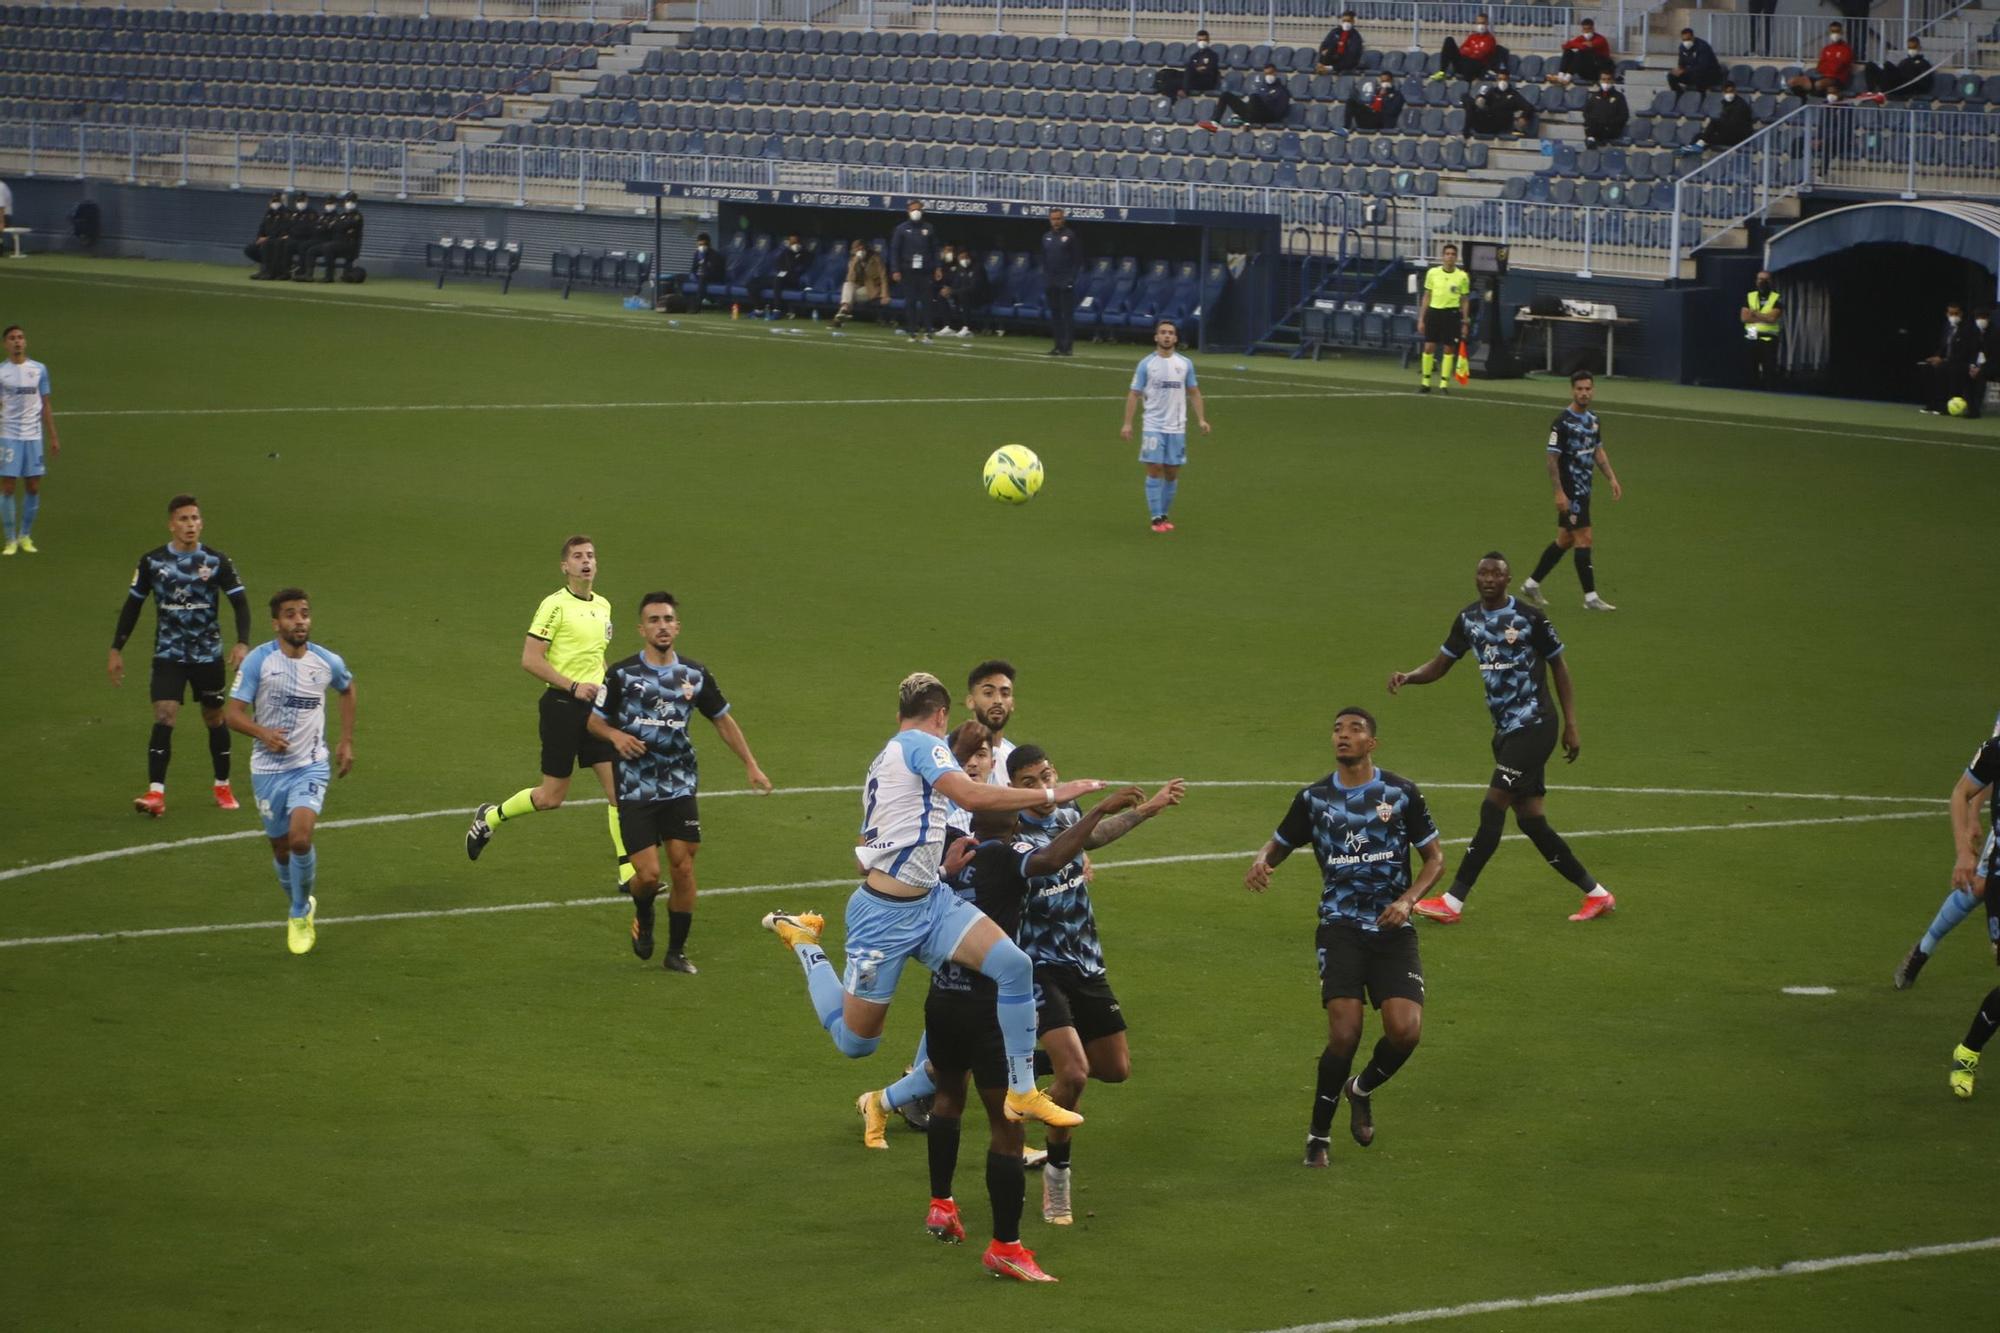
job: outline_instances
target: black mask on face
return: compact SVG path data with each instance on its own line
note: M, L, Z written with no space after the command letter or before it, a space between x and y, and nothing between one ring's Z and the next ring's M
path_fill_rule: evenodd
M1769 281L1759 281L1757 285L1757 289L1762 295L1770 292L1772 285Z

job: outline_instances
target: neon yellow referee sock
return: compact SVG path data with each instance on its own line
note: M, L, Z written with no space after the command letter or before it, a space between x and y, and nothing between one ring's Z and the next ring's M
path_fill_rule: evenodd
M1453 380L1456 356L1453 352L1440 355L1440 383L1448 387Z
M521 790L501 803L489 816L489 822L500 822L526 815L535 811L532 799L533 788Z
M1435 354L1425 353L1421 357L1421 371L1420 384L1426 385L1430 383L1436 360Z

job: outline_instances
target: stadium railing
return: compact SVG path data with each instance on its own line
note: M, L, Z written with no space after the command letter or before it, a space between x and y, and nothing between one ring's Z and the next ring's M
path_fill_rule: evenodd
M399 15L444 18L540 19L639 22L652 18L653 0L137 0L122 0L116 4L78 3L48 5L52 8L187 11L230 13L361 15L373 17Z
M1920 5L1911 5L1905 14L1847 20L1836 14L1798 14L1758 15L1702 9L1692 16L1689 25L1724 58L1753 57L1811 67L1816 63L1830 22L1842 23L1852 45L1858 35L1861 59L1871 61L1901 59L1908 37L1918 36L1928 58L1939 68L1982 68L1982 55L1974 22L1964 18L1951 18L1965 7L1953 4L1936 17L1923 16ZM1976 18L1989 17L1980 11L1971 11Z

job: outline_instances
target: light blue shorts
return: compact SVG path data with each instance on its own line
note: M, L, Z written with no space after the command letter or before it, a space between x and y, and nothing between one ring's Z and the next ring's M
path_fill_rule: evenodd
M893 899L862 886L850 896L846 911L844 990L860 998L885 1004L893 998L904 965L912 956L933 972L951 957L964 937L986 915L941 883L923 898Z
M0 477L24 478L42 476L45 472L43 442L39 437L31 440L0 438Z
M289 830L293 810L306 809L317 815L321 812L330 773L329 764L324 760L304 767L276 772L252 773L253 799L268 838L284 837Z
M1171 433L1145 432L1142 437L1142 446L1138 459L1143 463L1177 466L1186 464L1186 433Z

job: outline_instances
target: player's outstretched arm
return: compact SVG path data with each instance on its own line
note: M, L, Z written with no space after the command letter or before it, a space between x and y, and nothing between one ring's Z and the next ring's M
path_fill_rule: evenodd
M747 779L752 790L761 795L770 793L773 789L773 784L758 765L744 735L732 713L726 713L712 721L719 735L744 765Z
M1563 717L1562 746L1567 762L1574 763L1580 752L1580 737L1577 721L1573 681L1564 656L1556 656L1550 664Z
M1396 695L1405 685L1425 685L1442 678L1454 664L1454 659L1441 652L1425 664L1410 672L1394 672L1390 675L1387 688L1390 695Z
M251 716L243 700L232 697L226 701L224 715L225 723L232 731L249 736L263 744L272 753L284 753L287 746L286 734L259 726Z
M1980 843L1979 808L1985 801L1990 790L1990 784L1981 784L1969 774L1961 774L1951 794L1950 804L1956 854L1952 875L1953 888L1971 890L1977 877L1977 856Z
M1150 799L1123 813L1117 814L1101 823L1086 843L1086 847L1093 850L1117 840L1139 825L1171 807L1180 804L1184 797L1186 783L1181 779L1174 779Z
M1123 788L1106 798L1046 845L1030 855L1025 864L1026 873L1031 877L1052 874L1082 854L1086 848L1093 845L1091 838L1107 819L1125 818L1144 796L1137 786Z
M1427 895L1441 877L1445 866L1441 837L1434 837L1419 849L1422 864L1410 888L1391 903L1378 915L1376 926L1381 930L1395 929L1407 924L1412 910L1417 901Z
M334 751L336 777L344 777L352 770L354 759L354 735L357 711L356 685L350 681L345 691L339 691L341 727L340 736Z
M934 786L937 791L962 809L969 811L1019 811L1046 804L1063 804L1102 789L1105 784L1099 780L1082 779L1066 781L1052 788L1014 788L976 782L962 772L954 771L940 776Z
M591 734L612 745L619 756L624 759L638 759L646 752L646 744L640 737L611 726L603 715L593 710L587 718L586 727Z
M1253 860L1245 876L1245 886L1248 890L1261 893L1268 887L1273 872L1290 854L1291 849L1273 838L1262 847Z

